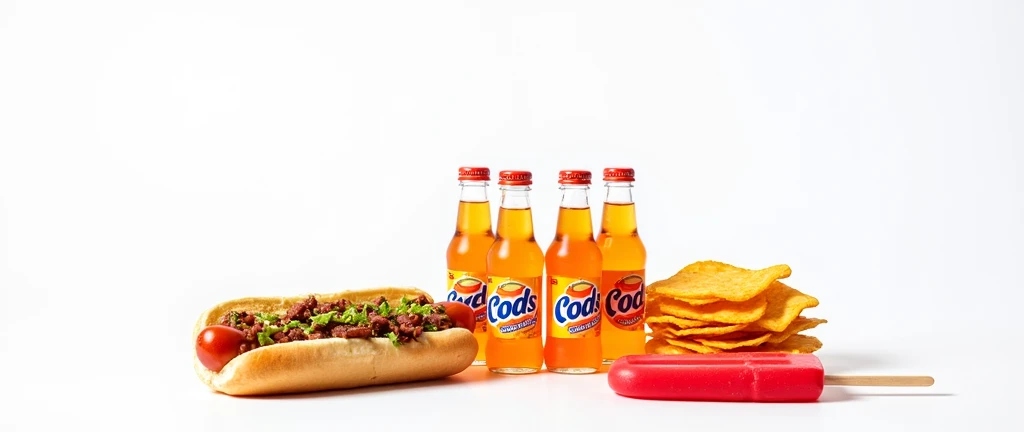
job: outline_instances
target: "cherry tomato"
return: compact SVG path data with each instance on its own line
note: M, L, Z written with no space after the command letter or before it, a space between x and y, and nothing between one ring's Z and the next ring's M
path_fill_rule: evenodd
M244 338L243 332L234 328L222 325L214 325L204 328L199 334L196 343L196 353L200 362L211 371L218 372L232 359L238 355L240 345Z
M446 301L447 302L437 302L438 305L444 306L446 314L450 317L455 326L467 329L471 331L475 329L476 324L473 310L468 306L462 303Z

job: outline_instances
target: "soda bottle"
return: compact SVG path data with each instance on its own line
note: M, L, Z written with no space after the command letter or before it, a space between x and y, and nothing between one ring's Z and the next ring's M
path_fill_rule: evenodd
M604 363L610 363L623 355L643 354L646 336L644 331L646 250L638 234L636 214L631 191L636 176L632 168L606 168L603 172L606 189L600 233L597 240L603 255L603 281L602 292L603 306L602 347Z
M581 374L596 372L602 364L601 329L601 308L602 254L594 238L593 224L588 199L591 176L590 171L566 170L559 173L559 182L563 195L558 214L555 237L546 252L545 261L547 272L547 328L545 348L545 364L549 371L558 373Z
M492 231L490 205L487 194L487 187L490 180L490 169L483 167L460 167L459 174L461 193L458 209L455 233L449 244L447 251L448 286L446 293L446 300L462 302L474 310L476 325L474 332L479 348L474 365L481 365L485 363L485 347L487 340L486 309L486 265L487 253L494 240L494 235Z
M486 348L486 365L491 372L510 374L525 374L538 372L543 364L543 354L540 316L542 305L538 298L541 290L544 265L544 256L535 239L529 193L533 175L527 171L500 171L498 183L503 193L498 217L496 238L487 255L487 302L488 340Z

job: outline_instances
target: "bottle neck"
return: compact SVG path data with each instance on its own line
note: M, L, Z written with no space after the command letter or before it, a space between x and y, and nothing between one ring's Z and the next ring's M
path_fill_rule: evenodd
M535 241L533 226L532 213L530 205L529 194L530 188L526 186L503 186L501 206L499 211L497 235L499 239L522 240Z
M631 182L607 182L606 187L606 195L601 225L601 232L605 234L618 235L637 235L637 223L634 203L631 192L633 186Z
M556 236L561 239L575 239L582 240L593 239L593 225L589 203L588 194L589 186L583 185L564 185L560 188L564 191L560 206L556 229Z
M481 181L463 181L461 184L461 190L456 229L456 234L489 234L491 231L490 205L487 197L487 182Z
M589 208L589 200L588 195L589 187L585 185L561 185L563 192L560 208L581 209Z
M461 188L460 201L463 202L488 202L487 191L487 182L483 181L463 181L459 183Z
M632 192L633 184L630 182L608 182L606 185L606 195L605 202L613 204L633 204Z
M530 186L504 186L501 188L502 192L501 208L508 209L530 209L530 201L529 196Z

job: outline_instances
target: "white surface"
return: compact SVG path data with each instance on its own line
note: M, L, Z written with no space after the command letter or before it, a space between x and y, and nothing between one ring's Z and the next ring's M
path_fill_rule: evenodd
M536 430L542 424L568 429L705 430L1020 430L1021 380L1017 373L1024 204L1020 187L1024 132L1024 7L1018 2L713 2L350 2L0 1L0 309L7 327L0 345L1 431L97 425L119 430L324 430L371 425L423 429ZM656 403L619 399L605 386L605 376L494 378L476 368L445 382L284 399L248 400L209 394L192 373L190 329L199 312L215 302L239 296L289 294L388 284L411 284L442 293L445 249L453 228L457 193L454 171L461 163L534 170L537 237L545 248L554 231L557 169L633 165L638 171L636 196L652 281L696 260L714 259L751 267L787 262L794 271L789 283L819 298L822 305L806 314L830 320L814 332L826 345L819 353L830 372L933 374L938 382L930 389L830 389L818 405Z

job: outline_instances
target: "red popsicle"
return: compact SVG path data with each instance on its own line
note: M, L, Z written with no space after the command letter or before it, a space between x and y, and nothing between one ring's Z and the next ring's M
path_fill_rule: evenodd
M657 354L624 356L613 362L608 371L608 382L613 391L623 396L644 399L737 402L813 402L819 398L825 384L854 385L891 385L908 386L931 385L933 381L930 377L836 377L826 376L821 362L813 354L759 353L729 353L686 355L661 355Z

